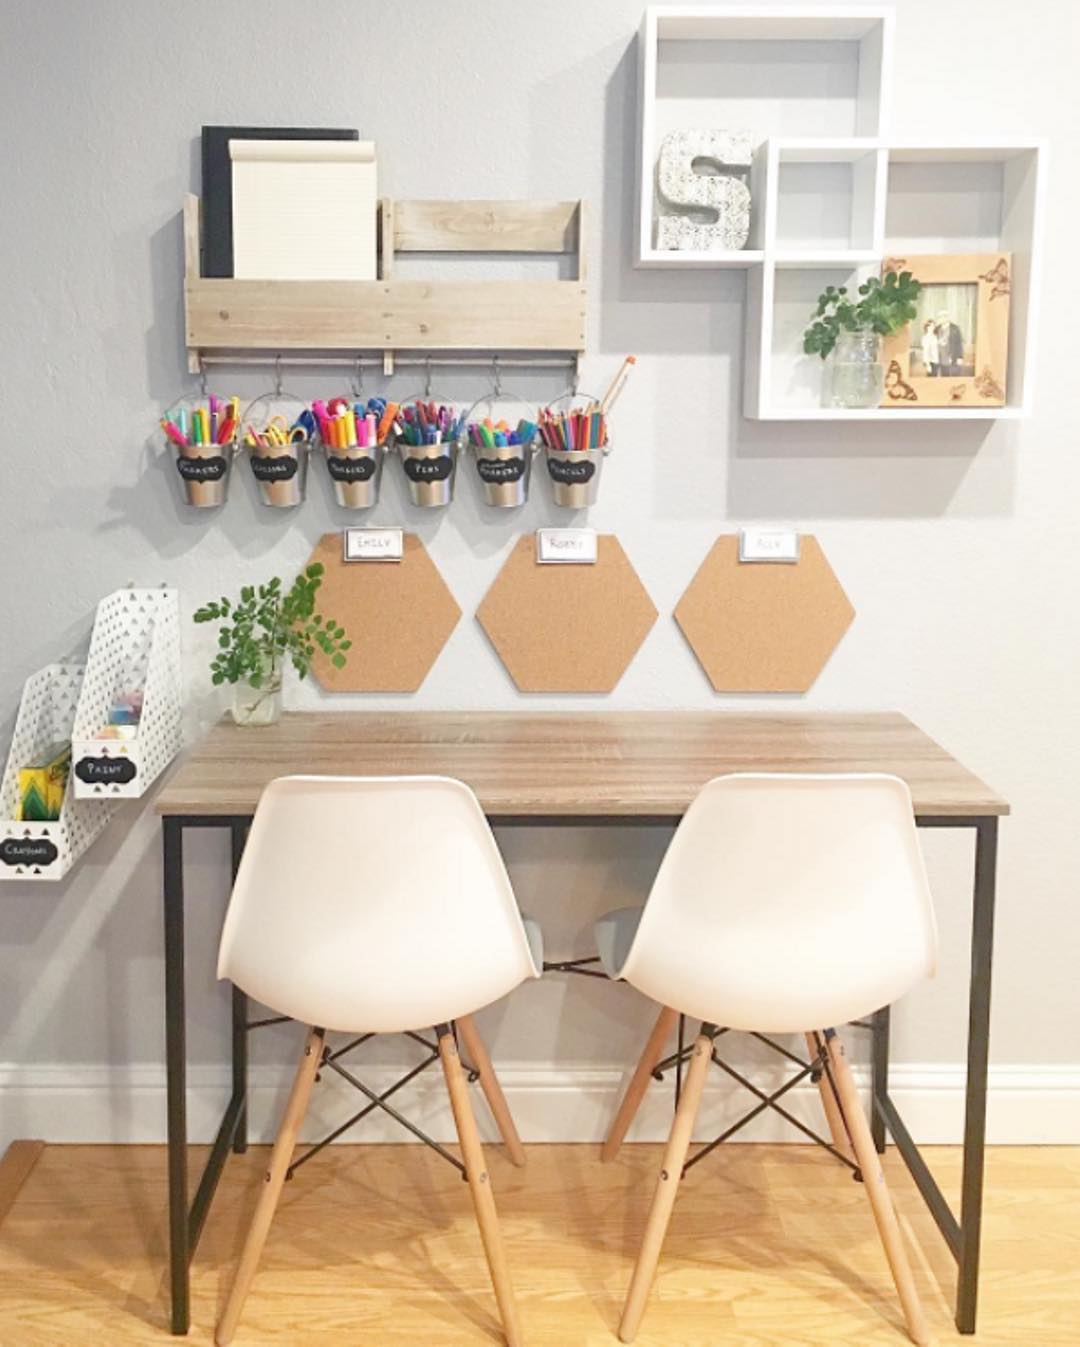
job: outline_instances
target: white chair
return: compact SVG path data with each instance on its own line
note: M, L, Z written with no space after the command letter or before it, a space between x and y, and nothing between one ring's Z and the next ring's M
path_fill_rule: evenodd
M507 1342L514 1347L521 1341L495 1206L452 1028L455 1021L514 1160L524 1158L508 1109L472 1021L472 1013L540 974L542 959L539 929L521 917L493 835L473 792L460 781L433 777L357 778L297 776L274 780L260 798L230 902L221 941L218 972L253 998L310 1028L216 1340L223 1347L232 1338L273 1217L319 1066L330 1057L323 1046L328 1029L360 1034L414 1031L434 1027L467 1177Z
M630 1343L639 1328L685 1163L719 1025L723 1029L806 1034L835 1148L858 1165L914 1342L930 1340L882 1169L836 1028L892 1002L936 969L936 927L910 799L905 782L885 775L792 775L744 774L716 778L705 785L685 815L667 851L645 907L612 913L597 924L597 947L608 976L622 978L663 1007L604 1146L603 1159L616 1155L679 1013L701 1020L618 1333Z

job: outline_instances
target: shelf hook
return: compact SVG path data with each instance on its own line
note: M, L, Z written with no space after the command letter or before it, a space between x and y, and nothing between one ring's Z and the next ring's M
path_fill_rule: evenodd
M274 373L274 388L275 396L281 396L283 390L282 367L282 358L280 353L275 356Z
M205 361L200 351L198 359L199 363L199 371L201 394L204 399L208 396L208 379Z
M492 360L493 382L493 389L495 397L500 397L502 393L501 376L498 355L495 355Z
M430 354L425 359L425 399L430 400L431 396L432 382L432 360Z
M361 356L358 354L355 359L352 386L352 391L355 399L363 401L363 365Z

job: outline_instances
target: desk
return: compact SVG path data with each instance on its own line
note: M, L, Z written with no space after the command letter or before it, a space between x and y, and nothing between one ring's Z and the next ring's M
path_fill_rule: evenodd
M950 1209L895 1108L888 1089L889 1008L875 1014L873 1034L873 1125L879 1151L890 1132L958 1264L957 1327L966 1334L975 1330L982 1202L989 1023L998 818L1008 813L1008 804L904 717L889 713L742 714L661 712L617 713L359 713L286 715L275 727L242 729L223 722L189 753L156 798L163 825L171 1305L172 1332L182 1335L189 1327L189 1269L228 1151L246 1148L248 1014L245 996L234 990L232 1010L233 1092L189 1210L187 1172L183 838L186 828L224 827L230 831L234 874L261 790L275 777L295 773L378 775L421 773L455 776L471 785L492 824L573 825L675 823L708 778L735 771L818 772L879 771L897 774L909 784L919 826L970 828L974 833L974 886L963 1178L959 1221Z

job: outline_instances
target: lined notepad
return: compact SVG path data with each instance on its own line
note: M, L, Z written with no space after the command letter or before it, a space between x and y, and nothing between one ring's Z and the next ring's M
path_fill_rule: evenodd
M375 279L377 193L374 142L299 140L230 140L232 166L234 277L248 279Z

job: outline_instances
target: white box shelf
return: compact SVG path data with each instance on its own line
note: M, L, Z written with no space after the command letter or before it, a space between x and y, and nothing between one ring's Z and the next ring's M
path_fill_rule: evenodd
M891 52L892 10L838 5L810 11L801 6L747 6L667 5L647 8L640 35L641 106L638 265L702 266L701 254L662 252L655 248L655 166L662 137L676 129L710 127L751 130L759 148L777 136L876 137L883 135ZM756 155L749 185L754 203L748 251L722 254L713 264L732 267L758 264L765 234L761 166Z
M637 261L640 267L739 268L747 272L744 416L765 420L1008 420L1025 416L1031 407L1034 334L1045 177L1046 147L1036 141L1005 138L918 144L888 137L892 82L893 11L889 7L704 5L649 6L638 37L641 79ZM884 262L925 253L997 251L1012 253L1010 325L1006 403L1003 407L834 409L821 407L821 361L802 356L802 334L820 289L879 273ZM717 254L657 250L655 168L661 139L674 128L748 128L758 134L750 180L752 200L751 233L747 250Z

